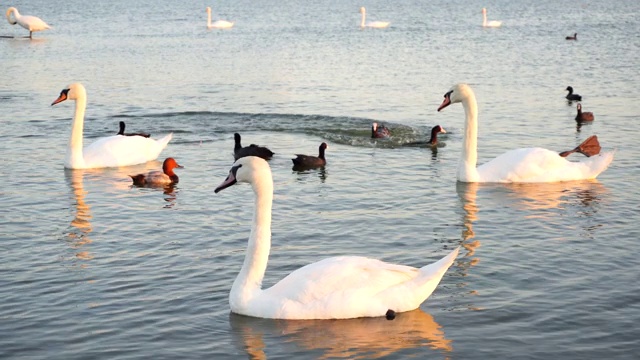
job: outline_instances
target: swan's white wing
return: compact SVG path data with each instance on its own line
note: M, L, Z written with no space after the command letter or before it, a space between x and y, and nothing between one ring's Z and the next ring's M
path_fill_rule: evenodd
M30 31L39 31L51 28L51 27L39 18L35 16L23 15L18 22L21 26Z
M86 168L127 166L142 163L156 159L167 144L171 140L172 134L170 134L159 140L137 136L122 136L118 135L101 138L84 148L83 153Z
M608 166L614 155L599 155L579 161L573 162L559 156L557 152L541 148L523 148L509 151L478 167L478 173L482 182L549 182L593 179Z
M396 284L409 280L417 275L418 269L407 266L391 264L379 260L362 257L350 256L344 256L325 259L305 266L294 271L270 288L264 291L305 304L324 298L329 295L333 296L337 293L359 289L363 289L370 294L374 294Z
M389 26L390 24L390 22L378 21L372 21L374 22L369 22L365 25L368 27L375 28L385 28Z

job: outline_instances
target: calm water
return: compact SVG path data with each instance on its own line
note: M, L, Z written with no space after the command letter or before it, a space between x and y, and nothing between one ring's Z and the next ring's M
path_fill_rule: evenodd
M0 63L4 72L0 87L0 129L4 185L0 192L0 358L74 359L279 358L616 359L635 358L639 351L640 293L637 285L640 194L637 137L640 130L639 3L635 1L446 2L442 1L268 1L188 2L162 1L56 2L36 0L12 2L23 14L38 15L55 28L26 40L26 30L0 21ZM433 295L419 309L394 319L359 319L344 321L274 321L230 315L226 296L242 262L251 219L253 196L245 184L214 195L213 189L225 178L232 161L233 132L242 132L244 141L267 145L278 154L271 162L275 184L272 254L264 285L271 285L296 268L325 256L355 254L416 266L435 261L460 243L464 249ZM456 82L468 82L475 89L480 109L479 163L515 147L539 146L562 151L597 133L603 148L618 150L612 166L595 181L536 185L457 185L454 175L461 148L464 113L459 104L437 114L443 94ZM179 186L166 190L132 188L126 175L161 166L159 161L127 168L84 171L65 171L62 166L74 104L49 105L67 84L79 81L89 93L85 133L87 140L116 133L118 120L126 121L130 131L146 131L157 137L173 131L174 139L160 157L173 156L183 165ZM325 171L292 172L290 159L294 153L315 153L321 141L329 142ZM584 96L584 111L594 111L597 121L576 131L574 106L563 101L567 84ZM429 129L439 123L449 132L440 139L447 144L436 152L406 144L426 140ZM392 141L371 142L367 135L372 121L384 122L397 134ZM370 19L392 21L390 29L360 31L358 8L366 5ZM212 6L214 17L237 22L231 31L207 31L205 6ZM481 7L487 6L490 20L503 20L501 29L481 29ZM563 40L576 31L579 41Z

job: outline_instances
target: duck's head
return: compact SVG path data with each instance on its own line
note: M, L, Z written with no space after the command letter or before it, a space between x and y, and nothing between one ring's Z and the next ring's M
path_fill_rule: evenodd
M328 146L324 141L319 147L320 150L325 150L329 147Z
M83 85L79 83L74 83L69 85L64 89L60 92L59 97L51 104L52 106L66 100L74 100L86 97L86 91Z
M432 128L432 134L445 133L446 133L445 129L439 125L437 125Z
M440 111L450 105L454 103L462 102L463 100L467 98L473 93L469 85L464 83L460 83L453 86L448 92L444 94L444 99L440 106L438 107L437 111Z
M226 179L216 188L214 192L217 193L224 189L234 185L239 182L244 182L254 184L267 179L271 180L271 173L269 165L264 159L254 156L246 156L248 157L243 157L234 162Z
M577 110L580 111L582 110L581 104L579 102L577 105Z
M178 168L184 168L184 167L178 164L174 158L170 157L164 160L163 165L163 172L166 174L171 174L173 173L173 169Z

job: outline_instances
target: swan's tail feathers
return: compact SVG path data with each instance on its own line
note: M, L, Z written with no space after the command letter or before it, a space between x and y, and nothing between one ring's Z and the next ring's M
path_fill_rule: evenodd
M572 150L563 152L559 154L562 157L566 157L572 153L577 152L582 154L588 157L599 154L601 150L601 147L598 140L596 135L593 135L588 138L582 143L578 146Z
M434 263L430 264L418 269L418 275L410 280L399 284L385 290L376 295L385 300L388 309L392 309L397 312L401 312L413 310L419 307L433 292L446 272L453 263L458 255L460 247L459 246L446 256Z
M591 174L590 179L594 179L601 173L606 170L612 161L615 155L615 151L608 151L610 152L605 152L601 154L596 155L586 161L592 161L590 166L591 170Z
M172 133L170 133L162 138L157 140L158 144L160 145L161 149L164 149L172 138Z

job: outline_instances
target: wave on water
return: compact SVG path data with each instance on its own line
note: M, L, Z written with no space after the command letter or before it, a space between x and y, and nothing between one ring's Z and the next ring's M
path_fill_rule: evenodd
M259 132L263 131L296 134L302 134L318 137L331 142L347 145L369 147L373 146L388 148L425 146L430 137L431 127L416 128L402 124L358 117L292 114L257 113L214 112L206 111L185 111L139 115L121 114L112 117L118 119L131 119L131 123L153 124L161 132L170 131L176 133L198 133L220 135L225 135L237 132ZM387 139L371 139L371 128L373 121L390 128L392 136Z

